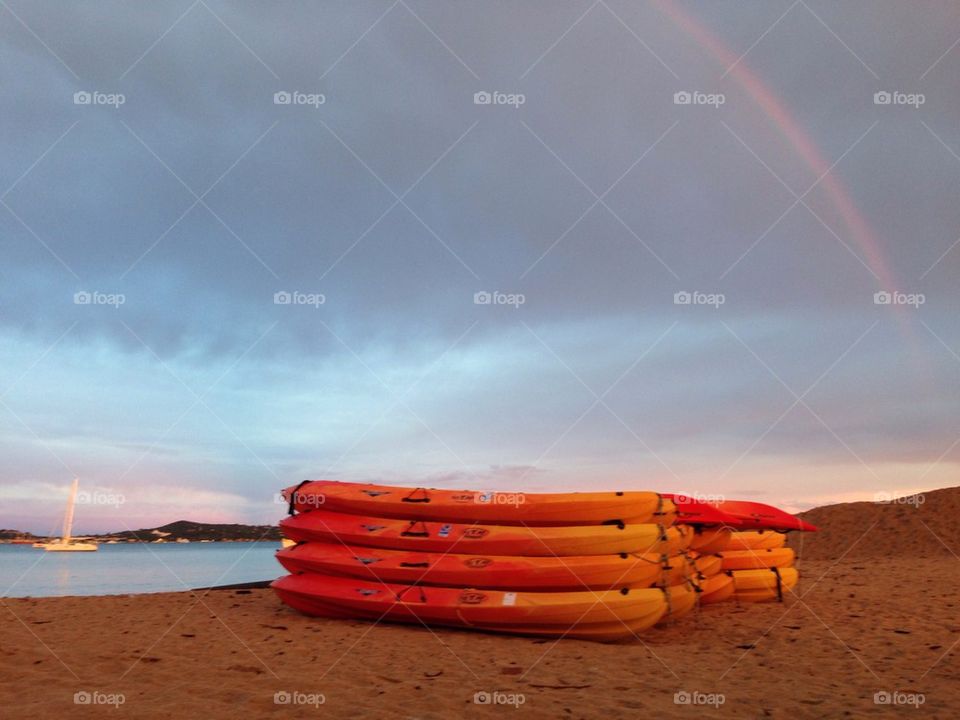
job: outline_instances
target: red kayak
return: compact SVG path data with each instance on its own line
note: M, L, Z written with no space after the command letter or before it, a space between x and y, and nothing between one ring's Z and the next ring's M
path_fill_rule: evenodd
M686 495L662 493L663 497L671 499L676 507L676 522L689 525L708 526L724 526L734 528L740 528L740 520L709 503L696 500Z
M553 557L489 556L397 550L347 545L337 542L307 542L279 550L276 557L289 573L309 572L381 582L470 588L559 592L563 591L604 590L623 587L648 587L670 578L671 571L681 576L686 562L682 555L667 559L657 555L608 555Z
M766 529L782 531L788 531L795 530L813 532L818 531L817 527L797 517L770 505L750 501L732 500L709 503L724 513L737 519L740 523L740 529Z
M683 525L668 527L653 524L576 526L570 527L526 527L430 522L359 516L322 510L314 510L284 518L279 525L283 536L296 542L311 541L332 542L389 549L431 552L452 552L475 555L532 556L573 556L627 553L651 553L673 555L685 550L693 538L693 528Z
M628 589L594 592L515 592L393 584L311 573L284 576L270 585L285 604L308 615L420 623L518 632L551 630L557 634L564 634L566 630L600 624L622 623L642 629L656 623L668 609L670 593L683 591L658 589Z
M737 530L757 530L762 529L775 530L783 532L795 530L812 532L817 531L817 527L773 506L758 502L738 500L708 501L698 501L681 494L662 493L663 497L672 499L677 508L677 522L705 525L712 524L722 525ZM719 522L716 516L710 513L718 513L720 518ZM684 519L685 513L692 519Z

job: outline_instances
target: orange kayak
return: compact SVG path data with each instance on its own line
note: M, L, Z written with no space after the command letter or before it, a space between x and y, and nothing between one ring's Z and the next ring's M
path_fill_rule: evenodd
M690 543L690 549L703 554L716 553L725 548L729 542L733 532L730 528L722 527L720 528L709 528L697 529Z
M625 589L617 591L553 593L511 592L388 584L309 573L281 577L271 585L282 601L291 607L309 615L420 623L506 632L589 637L591 626L606 637L622 623L624 636L653 625L662 617L667 608L664 591L660 589Z
M786 534L774 531L744 531L742 532L732 532L722 547L716 552L776 549L784 547L786 540Z
M277 559L289 573L316 572L370 581L475 588L538 591L580 591L590 589L604 590L623 587L649 587L685 569L687 562L682 556L666 559L651 554L617 554L593 556L543 557L491 556L396 550L346 545L334 542L307 542L277 551Z
M651 553L670 556L685 550L693 534L690 526L668 527L653 524L577 526L571 527L527 527L462 524L356 516L321 510L313 510L285 518L280 523L282 535L297 542L309 541L332 542L389 549L477 555L534 556L564 556L630 553Z
M695 580L713 576L721 572L721 558L716 555L698 555L694 553L686 553L675 558L670 558L669 567L666 574L666 585L678 585L687 580Z
M283 495L293 511L303 512L318 509L376 517L500 525L562 526L589 525L620 522L632 524L649 523L672 525L677 515L672 501L654 492L637 491L627 492L542 493L488 492L392 486L321 480L304 482L284 490Z
M699 592L691 581L685 581L680 584L664 588L667 609L659 622L663 623L681 618L689 613L696 606Z
M722 573L702 580L699 585L701 591L700 598L701 605L714 604L727 600L733 596L735 588L733 579L729 574Z
M781 568L794 566L795 558L795 553L792 549L784 547L769 549L733 551L718 553L722 560L722 570L740 570L759 569L776 567Z

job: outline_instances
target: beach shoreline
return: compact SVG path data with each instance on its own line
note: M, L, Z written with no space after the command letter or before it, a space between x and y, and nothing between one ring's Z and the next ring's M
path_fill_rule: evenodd
M246 718L322 713L338 717L480 717L507 710L529 717L595 718L655 711L660 717L685 717L706 711L715 717L856 717L904 710L900 705L876 704L875 699L918 700L923 716L947 716L960 699L960 674L948 653L960 638L954 595L960 563L899 558L880 564L853 560L804 562L798 593L783 604L711 606L696 615L644 634L638 642L611 644L492 635L467 631L307 618L283 606L268 588L109 596L3 599L0 703L18 717L51 718L69 711L99 715L108 704L113 716L234 718L241 707Z

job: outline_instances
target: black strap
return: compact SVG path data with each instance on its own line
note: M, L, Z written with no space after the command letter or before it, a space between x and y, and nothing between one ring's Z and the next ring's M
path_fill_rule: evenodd
M430 566L429 562L423 561L425 562L401 562L399 567L410 568L427 568Z
M420 602L425 603L427 602L427 598L422 586L416 585L411 585L404 588L396 593L396 599L398 602L402 600L404 594L409 590L415 586L419 591L420 598Z
M776 577L777 597L779 602L783 602L782 581L781 575L778 567L774 567L770 569L774 572Z
M427 488L414 488L409 495L401 499L402 502L413 503L428 503L432 501L427 494ZM425 497L419 498L412 497L418 492L422 492Z
M430 534L424 521L410 521L409 525L405 530L401 532L401 536L406 537L429 537ZM422 530L414 530L417 524L422 525Z
M295 515L295 504L296 498L298 491L307 483L312 481L308 480L302 480L292 491L288 499L289 504L288 509L288 515Z

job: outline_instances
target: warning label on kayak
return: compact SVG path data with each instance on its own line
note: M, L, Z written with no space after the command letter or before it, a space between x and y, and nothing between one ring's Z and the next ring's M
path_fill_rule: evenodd
M513 606L516 604L517 592L507 592L503 594L502 605L507 606Z

